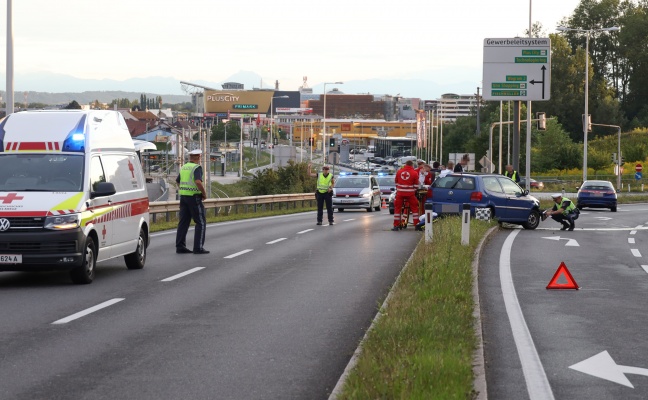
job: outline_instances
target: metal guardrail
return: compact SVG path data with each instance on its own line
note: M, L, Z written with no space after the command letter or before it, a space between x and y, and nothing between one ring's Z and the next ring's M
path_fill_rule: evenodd
M244 207L244 212L250 212L250 208L256 213L260 207L263 211L272 210L277 206L280 210L284 204L284 209L297 208L297 203L301 201L301 207L304 207L304 202L309 202L309 206L313 206L315 199L314 193L303 193L299 194L288 194L255 196L211 199L206 199L203 203L207 211L214 209L214 215L219 215L221 207L233 207L236 214L239 207ZM149 211L152 221L156 222L158 214L165 214L166 221L170 220L172 214L179 212L179 201L157 201L149 203ZM230 208L225 214L229 214Z

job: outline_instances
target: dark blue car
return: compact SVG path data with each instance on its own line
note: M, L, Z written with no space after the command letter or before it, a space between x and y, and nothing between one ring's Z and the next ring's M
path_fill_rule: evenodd
M611 182L599 180L586 180L580 187L578 191L576 204L579 209L586 207L599 208L608 208L613 212L617 212L617 193Z
M521 225L526 229L536 229L540 221L539 201L509 178L501 175L492 174L457 173L447 175L436 180L432 186L431 197L426 200L433 203L433 210L440 215L449 214L458 214L462 212L463 204L470 204L471 213L474 217L477 208L490 210L491 216L498 219L499 224L503 222Z

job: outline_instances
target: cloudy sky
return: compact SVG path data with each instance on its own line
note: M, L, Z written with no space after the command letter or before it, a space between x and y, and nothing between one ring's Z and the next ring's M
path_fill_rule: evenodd
M172 77L187 81L204 80L219 83L239 71L252 71L262 76L264 86L272 86L277 79L282 90L297 90L306 75L310 87L324 82L372 79L418 78L442 83L471 82L480 87L482 71L483 39L513 37L523 34L529 23L529 0L411 0L407 1L357 0L298 1L294 0L259 1L171 0L148 1L116 0L13 0L14 71L16 75L44 71L70 75L81 78L122 80L155 76ZM572 14L580 0L532 0L532 20L540 22L547 33L554 32L559 20ZM6 0L1 2L0 32L2 49L6 48ZM6 59L2 56L0 89L5 90ZM38 90L34 88L15 88L19 90Z

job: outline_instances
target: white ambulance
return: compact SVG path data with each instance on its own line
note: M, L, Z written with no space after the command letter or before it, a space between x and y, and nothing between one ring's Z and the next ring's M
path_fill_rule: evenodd
M129 269L140 269L144 267L149 239L149 202L143 172L123 116L115 111L56 110L52 111L31 111L14 113L0 121L0 271L69 270L72 281L78 284L88 284L94 280L96 262L123 256Z

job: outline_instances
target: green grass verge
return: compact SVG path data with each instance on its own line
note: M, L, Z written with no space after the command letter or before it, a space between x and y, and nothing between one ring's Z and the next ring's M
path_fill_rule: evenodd
M349 375L339 399L468 399L473 396L473 353L477 344L474 327L472 290L473 286L472 265L475 249L489 228L496 223L471 220L470 245L461 246L461 221L459 217L441 218L434 223L433 239L431 243L420 242L391 293L388 305L366 338L356 366Z

